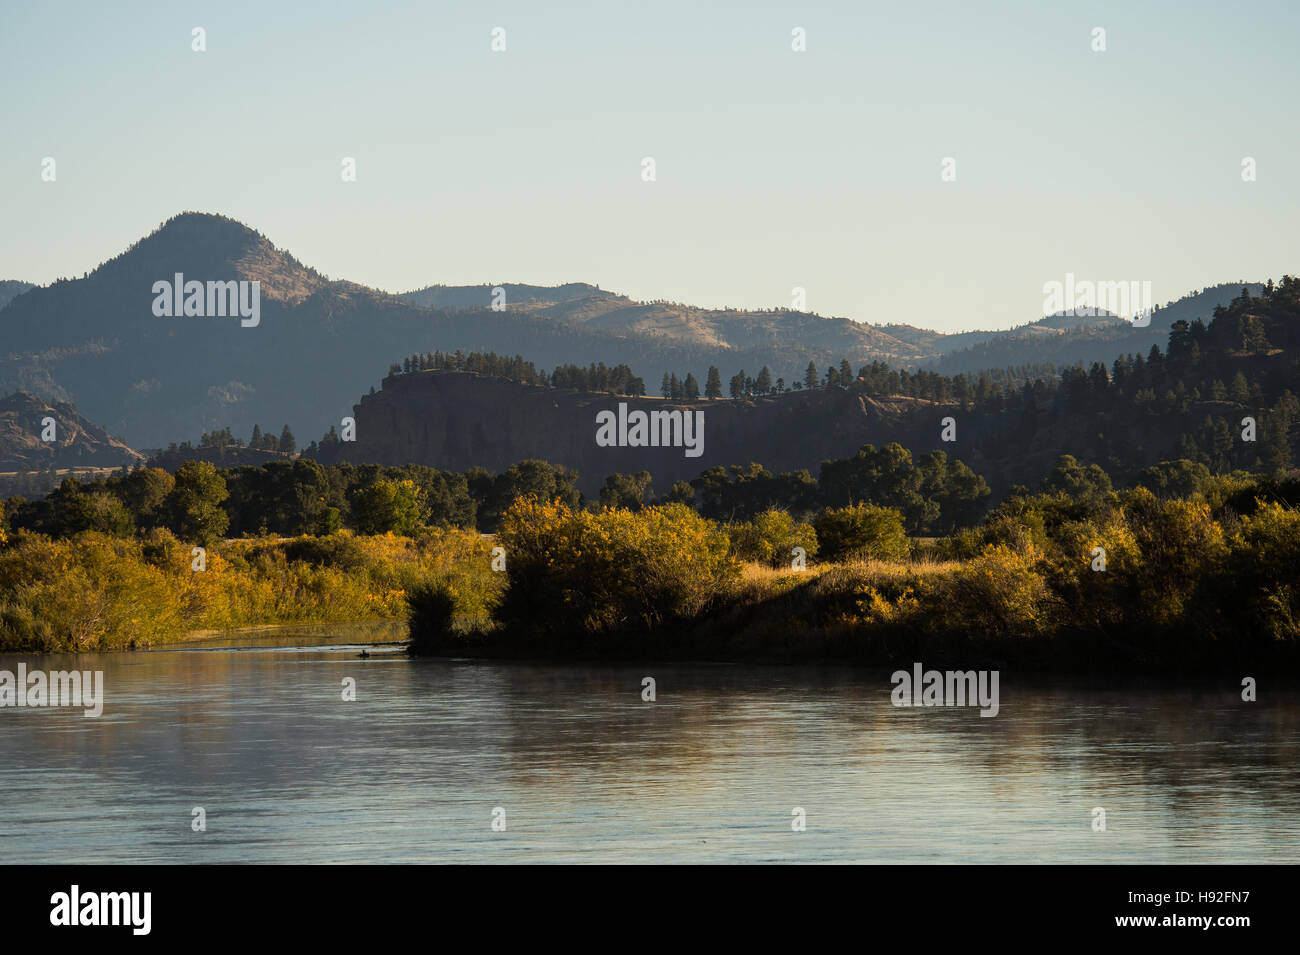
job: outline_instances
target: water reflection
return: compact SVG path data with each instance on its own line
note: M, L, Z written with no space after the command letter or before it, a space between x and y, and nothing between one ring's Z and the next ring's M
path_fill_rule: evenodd
M1259 703L1243 704L1233 683L1192 687L1067 685L1003 676L1001 713L987 720L974 708L894 708L887 673L863 670L734 666L572 666L409 660L392 646L359 647L385 635L338 627L217 638L200 647L103 657L0 656L0 668L103 668L108 695L103 718L83 720L79 710L0 710L0 852L8 862L468 861L1293 862L1300 856L1299 699L1294 691L1264 693ZM191 808L205 807L209 831L191 832ZM1108 832L1090 830L1092 807L1106 808ZM491 810L506 808L508 831L491 832ZM641 701L641 679L657 679L657 702ZM792 808L807 810L808 831L791 832ZM356 702L341 699L346 677L356 680Z

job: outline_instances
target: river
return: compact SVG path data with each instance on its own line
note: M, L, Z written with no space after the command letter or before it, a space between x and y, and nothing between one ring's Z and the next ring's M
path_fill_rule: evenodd
M888 672L839 668L709 665L598 666L409 659L395 646L374 644L397 631L370 626L266 630L145 652L83 656L0 655L0 670L103 670L106 701L98 719L67 708L0 708L0 857L9 863L568 862L1195 863L1300 861L1300 694L1261 686L1259 702L1242 702L1236 676L1219 684L1107 684L1002 677L998 716L984 719L975 707L893 707ZM655 701L642 700L642 680L655 679ZM1094 808L1105 809L1105 831L1094 831ZM795 809L802 809L807 829L794 831ZM355 681L355 701L342 699L348 679ZM195 831L196 808L202 808L206 831Z

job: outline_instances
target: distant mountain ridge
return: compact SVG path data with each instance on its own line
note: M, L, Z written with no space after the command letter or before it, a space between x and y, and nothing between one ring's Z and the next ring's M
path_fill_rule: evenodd
M54 401L74 402L81 413L140 447L160 447L223 426L246 434L255 423L288 422L301 434L319 434L348 414L356 396L378 383L391 362L414 352L489 351L526 357L543 369L562 364L627 363L653 387L664 371L693 372L701 382L709 366L717 365L726 379L742 368L754 376L765 366L788 383L801 380L810 361L820 369L847 359L855 368L878 359L897 367L930 367L947 373L1055 360L1108 360L1167 335L1167 325L1143 331L1098 320L1075 329L1047 329L1038 322L1010 332L972 332L950 335L900 324L873 325L788 310L709 309L667 302L639 302L583 282L550 287L506 283L504 311L492 309L492 286L432 286L398 295L326 277L233 218L203 213L182 213L87 275L38 287L10 281L2 289L15 292L0 309L0 394L18 388ZM261 321L256 328L241 328L238 319L155 316L152 284L179 274L198 281L257 281L261 291ZM1240 285L1208 290L1183 308L1208 320L1214 306L1233 298Z
M304 453L325 463L419 464L459 473L478 467L498 472L524 459L538 458L577 472L577 486L590 497L597 495L607 474L647 471L660 495L711 468L743 470L752 461L775 471L817 470L823 461L849 457L862 445L899 443L915 457L937 450L958 458L986 479L997 499L1017 484L1036 487L1063 454L1102 465L1113 478L1128 483L1145 467L1176 461L1173 471L1286 470L1295 462L1300 431L1300 279L1286 278L1262 297L1243 295L1218 311L1209 323L1174 319L1160 350L1064 372L1058 380L1018 383L1012 388L925 373L913 376L882 366L866 368L850 382L801 391L715 400L668 399L589 392L538 382L407 363L354 405L356 439L344 443L331 433ZM693 420L695 442L676 440L671 419ZM601 438L601 419L620 422L617 442ZM1234 438L1246 420L1251 421L1252 437Z
M3 308L10 301L14 298L35 287L32 283L14 280L0 280L0 308Z
M1108 364L1120 355L1146 353L1154 344L1163 347L1174 324L1179 321L1210 323L1216 307L1228 305L1246 287L1255 297L1262 293L1264 284L1256 282L1238 282L1205 288L1155 310L1148 325L1140 326L1112 315L1086 316L1059 314L1045 317L1029 324L974 340L931 361L921 362L922 366L949 375L1022 364L1053 364L1059 367L1100 361Z
M400 299L421 307L442 307L462 309L491 307L495 289L502 288L507 305L555 304L590 298L612 298L626 300L624 296L602 290L586 283L569 283L553 287L508 283L497 286L489 285L455 286L437 285L397 295Z

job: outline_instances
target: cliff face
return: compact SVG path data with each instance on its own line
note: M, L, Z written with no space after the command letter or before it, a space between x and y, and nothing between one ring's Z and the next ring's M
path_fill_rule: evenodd
M869 399L838 390L749 399L685 402L537 388L469 373L432 371L387 378L378 393L365 396L354 408L357 441L323 445L317 457L324 463L343 461L387 464L418 463L458 473L478 465L496 473L523 459L537 458L578 471L580 490L595 496L609 473L649 470L660 493L712 466L760 462L772 472L807 468L815 475L822 460L852 455L862 444L899 441L918 452L938 445L940 414L914 414L927 403L909 399ZM688 457L685 447L601 447L597 442L597 414L607 411L617 417L621 402L632 412L703 412L702 454Z
M462 372L430 371L389 377L380 390L353 407L357 441L325 443L304 453L324 463L420 464L458 473L478 465L495 474L522 460L536 458L577 470L582 493L594 497L609 474L650 471L657 494L664 495L676 481L692 479L710 467L759 463L772 472L808 469L815 478L823 461L851 457L866 443L879 447L896 441L918 458L936 449L962 461L987 480L996 501L1015 484L1036 487L1063 452L1103 466L1116 481L1129 481L1141 467L1181 456L1179 438L1196 431L1208 417L1236 423L1247 410L1224 402L1195 401L1183 413L1142 413L1135 409L1068 408L1055 399L1014 412L963 410L956 402L941 404L917 398L869 396L835 388L747 399L685 402L548 389ZM627 412L703 412L703 453L688 457L684 447L608 447L598 444L598 413L607 412L617 419L621 403ZM956 420L956 441L942 442L943 418Z

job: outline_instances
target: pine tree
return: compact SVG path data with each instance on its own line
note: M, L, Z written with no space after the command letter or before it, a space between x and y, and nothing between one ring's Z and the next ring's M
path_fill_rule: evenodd
M293 453L296 449L296 444L295 439L288 425L285 424L281 433L278 444L278 450L282 453Z
M1230 395L1232 400L1239 405L1246 405L1250 400L1250 390L1249 385L1243 373L1237 372L1232 381L1230 388Z
M705 397L709 399L715 399L722 397L722 386L720 378L720 372L716 366L710 366L707 376L705 388Z
M807 389L814 390L818 387L819 381L819 377L818 370L814 362L810 361L807 367L804 378L804 384Z
M731 398L738 398L742 396L744 392L745 373L742 369L738 374L732 377L729 381L729 393Z
M683 397L687 400L698 400L700 396L700 391L698 382L693 373L688 372L683 385Z
M670 376L669 372L665 372L663 376L661 388L661 393L664 398L672 398L672 389Z

